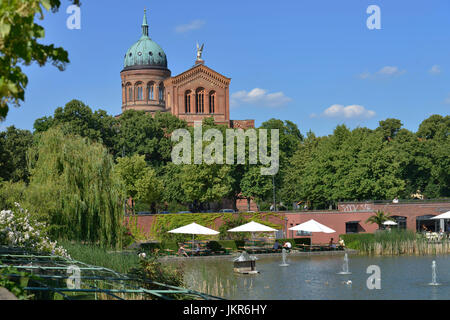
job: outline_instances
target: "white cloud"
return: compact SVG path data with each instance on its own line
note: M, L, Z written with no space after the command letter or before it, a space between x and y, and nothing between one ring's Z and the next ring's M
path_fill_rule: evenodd
M364 79L366 79L370 77L372 75L368 72L365 72L361 74L360 73L359 78Z
M380 77L391 77L400 75L405 73L407 71L405 70L401 70L396 66L385 66L375 73L365 72L357 76L362 79L366 79Z
M429 71L429 73L434 74L439 74L441 73L441 69L439 65L433 65Z
M230 100L232 106L236 106L243 103L252 104L257 104L263 106L275 107L284 105L293 100L288 97L282 92L267 93L267 90L259 88L255 88L248 92L244 90L233 93Z
M394 66L385 66L376 73L383 75L387 75L391 76L392 75L396 75L404 73L404 71L400 71L398 67Z
M372 110L368 110L364 107L359 105L352 105L346 106L335 104L325 110L320 116L322 117L333 118L356 119L368 119L373 117L376 113ZM318 116L314 113L310 115L313 118Z
M194 20L187 24L181 25L180 25L175 28L175 32L180 33L185 33L194 30L200 29L206 22L203 20Z

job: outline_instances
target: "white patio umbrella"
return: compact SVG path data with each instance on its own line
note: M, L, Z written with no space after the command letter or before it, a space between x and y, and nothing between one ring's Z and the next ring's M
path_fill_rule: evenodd
M444 219L450 219L450 211L448 211L444 213L437 216L430 218L433 219L437 219L441 220L441 226L444 230L445 228Z
M430 218L433 219L450 219L450 211L448 211L444 213L437 216Z
M191 224L175 229L168 231L169 233L188 234L192 234L192 239L194 242L194 235L215 235L219 234L219 232L215 230L199 225L195 223L191 223ZM193 252L191 252L192 256Z
M388 221L383 222L383 225L396 225L399 224L391 220L386 220Z
M335 233L336 231L312 219L311 220L293 227L289 228L289 230L299 231L314 232Z
M227 231L230 232L276 232L277 230L273 228L267 226L253 221L250 222L245 224L234 228Z
M234 228L227 231L230 232L251 232L252 234L252 238L254 238L254 233L257 232L276 232L277 230L273 228L267 226L253 221L250 222L245 224Z
M321 224L313 219L293 227L289 228L289 230L299 231L314 232L334 233L336 231L322 224Z

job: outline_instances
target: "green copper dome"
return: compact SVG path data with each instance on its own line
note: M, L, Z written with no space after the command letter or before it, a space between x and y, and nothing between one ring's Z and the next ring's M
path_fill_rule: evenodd
M140 39L134 44L129 48L124 58L124 69L133 69L148 68L167 69L167 59L165 54L161 47L156 43L149 38L148 33L148 27L146 14L144 9L144 15L142 27L142 35Z

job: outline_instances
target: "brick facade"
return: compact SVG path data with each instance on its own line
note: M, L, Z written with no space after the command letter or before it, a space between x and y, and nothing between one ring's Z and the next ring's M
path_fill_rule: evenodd
M375 202L341 203L338 206L338 210L326 211L318 211L284 212L278 212L278 216L268 216L267 218L270 222L282 225L287 237L301 238L306 236L298 235L296 231L286 230L289 228L312 219L329 227L337 231L331 234L317 233L312 234L312 243L328 243L331 237L335 242L339 240L339 234L346 234L346 223L350 222L354 222L357 227L357 233L372 233L377 230L378 226L373 224L366 223L366 220L378 210L382 210L389 215L406 218L406 228L415 231L417 227L425 221L431 227L441 228L440 221L427 219L423 220L416 220L429 216L435 216L450 210L450 201L435 202L419 201L412 203L373 203ZM143 227L147 233L150 229L155 216L138 216L138 224ZM216 222L216 231L222 223L219 218ZM245 199L239 204L247 209Z

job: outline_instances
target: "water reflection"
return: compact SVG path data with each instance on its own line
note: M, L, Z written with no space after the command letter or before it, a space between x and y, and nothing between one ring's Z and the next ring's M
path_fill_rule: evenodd
M289 256L289 267L279 267L280 257L260 257L255 267L261 273L256 275L242 275L233 272L233 261L223 260L185 259L185 277L189 288L230 299L254 300L259 299L287 300L292 299L347 299L351 300L368 299L450 299L450 256L443 256L439 257L431 256L418 257L414 256L398 257L370 257L350 256L353 274L343 275L336 274L342 270L342 256ZM367 278L372 274L365 273L368 265L378 265L381 270L381 289L369 290L366 285ZM430 280L432 276L430 267L435 259L439 269L439 278L440 286L429 286Z

